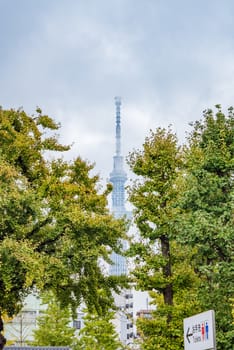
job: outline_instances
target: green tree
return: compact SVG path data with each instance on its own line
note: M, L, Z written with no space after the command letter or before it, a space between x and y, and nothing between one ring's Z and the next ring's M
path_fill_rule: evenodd
M75 329L71 325L72 315L71 311L68 307L64 308L61 308L60 304L53 295L50 293L42 298L42 303L46 305L46 309L42 313L37 319L37 327L34 333L34 337L33 346L71 346L74 342L75 333Z
M27 239L27 234L33 230L36 218L40 219L40 214L38 202L33 192L28 187L27 179L22 175L11 165L6 162L0 155L0 213L1 218L0 225L0 314L5 311L11 316L19 311L22 299L26 296L32 283L32 279L36 280L40 286L40 274L42 273L44 264L42 257L36 250L36 247L33 241Z
M177 238L182 243L196 248L198 252L196 262L197 272L202 281L198 295L203 310L214 309L216 314L217 344L218 348L229 349L233 342L233 321L232 316L233 274L234 208L234 125L233 108L230 108L227 116L222 112L221 107L217 105L217 111L206 110L201 121L196 122L188 139L189 143L185 155L185 161L186 169L184 179L185 184L180 202L181 214L179 218L180 228Z
M159 128L155 133L151 131L150 136L146 138L142 151L137 150L129 155L128 162L133 172L140 177L130 189L130 200L134 206L134 218L139 231L139 240L131 245L129 254L135 257L134 281L139 289L149 291L154 303L157 307L150 320L142 319L138 320L138 330L143 340L141 345L143 349L155 349L164 348L174 350L181 349L183 342L183 332L182 319L200 308L196 301L196 291L198 280L194 272L194 268L191 262L196 250L182 246L174 240L176 235L174 224L178 211L175 205L182 187L181 175L182 165L182 153L177 143L176 136L169 130Z
M84 327L80 330L80 337L74 349L81 350L113 350L124 349L124 347L119 340L112 321L114 314L113 312L107 312L106 314L101 316L96 313L87 313L85 317L84 323Z
M18 313L24 298L35 287L39 290L52 290L63 306L71 306L74 311L81 301L85 301L88 308L96 308L100 314L110 307L113 303L112 290L117 290L123 281L119 277L106 276L102 271L101 262L108 261L112 251L121 252L120 239L125 237L126 225L124 221L115 219L107 210L107 196L112 188L109 186L101 192L98 176L91 176L90 172L94 167L78 157L72 162L66 162L62 159L56 159L48 161L47 152L52 151L63 152L70 148L59 143L57 136L53 134L60 127L50 117L46 116L38 108L36 116L29 116L22 110L6 110L0 109L0 115L0 188L1 194L0 209L1 215L0 232L0 316L4 313L11 315Z

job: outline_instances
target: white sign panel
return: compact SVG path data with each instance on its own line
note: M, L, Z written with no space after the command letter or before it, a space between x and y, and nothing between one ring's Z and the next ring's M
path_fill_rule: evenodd
M208 311L204 312L185 319L184 320L184 350L201 350L216 349L215 334L215 319L213 309Z

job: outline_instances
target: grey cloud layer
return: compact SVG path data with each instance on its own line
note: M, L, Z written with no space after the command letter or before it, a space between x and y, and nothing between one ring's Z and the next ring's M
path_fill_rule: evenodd
M1 0L0 7L2 18L0 25L0 44L1 48L0 65L1 80L0 85L1 105L6 108L23 106L27 112L32 113L37 105L62 122L63 127L61 131L63 139L76 142L72 155L79 153L92 161L96 161L98 170L106 176L111 169L114 149L114 106L113 97L120 94L123 98L123 152L126 153L135 147L139 147L150 128L172 124L181 138L190 121L200 118L203 109L218 103L228 106L233 104L234 77L233 18L234 3L230 1L202 1L108 0L88 0L84 1L68 0L20 0Z

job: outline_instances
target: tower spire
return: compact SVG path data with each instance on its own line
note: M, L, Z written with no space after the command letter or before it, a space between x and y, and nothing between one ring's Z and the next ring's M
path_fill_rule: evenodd
M115 97L116 115L116 152L113 158L114 165L113 170L110 175L110 181L113 185L112 198L112 207L115 214L121 216L125 212L125 208L124 191L125 193L124 185L127 179L126 173L123 168L123 158L121 155L121 119L120 115L121 97Z
M121 125L120 114L121 98L117 96L116 98L115 96L116 113L116 155L119 156L120 156L121 152Z

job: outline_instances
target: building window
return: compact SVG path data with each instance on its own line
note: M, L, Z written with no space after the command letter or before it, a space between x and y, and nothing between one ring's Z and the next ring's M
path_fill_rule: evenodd
M73 320L73 328L77 329L81 329L81 321L79 320Z
M130 299L133 298L133 294L126 294L125 297L126 299Z

